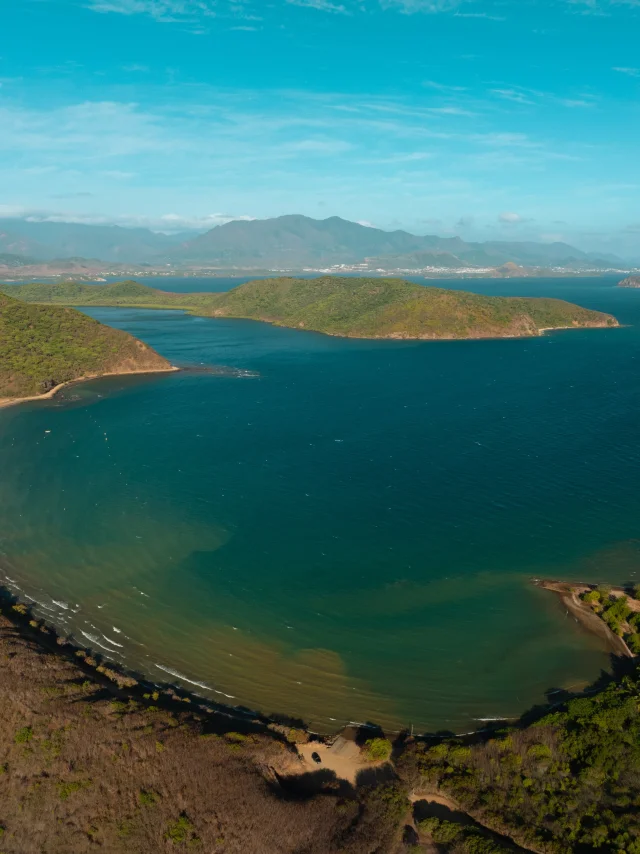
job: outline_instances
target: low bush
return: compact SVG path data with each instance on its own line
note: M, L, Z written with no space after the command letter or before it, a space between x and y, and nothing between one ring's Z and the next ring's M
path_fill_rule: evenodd
M392 743L387 739L378 737L373 739L367 740L364 745L362 752L364 759L371 762L387 761L390 759L392 751Z

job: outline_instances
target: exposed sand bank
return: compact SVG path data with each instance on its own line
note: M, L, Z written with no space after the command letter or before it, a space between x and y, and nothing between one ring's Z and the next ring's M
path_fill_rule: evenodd
M52 399L59 392L63 389L72 385L97 379L109 377L135 375L156 374L163 373L176 372L182 369L175 366L170 366L166 368L159 368L148 370L127 370L87 375L59 384L49 391L40 395L16 398L0 398L0 409L21 404L22 403Z
M615 634L609 627L591 608L579 598L581 594L587 593L597 586L585 583L571 583L548 580L536 582L541 588L558 594L562 602L570 613L589 631L604 640L608 648L617 655L629 658L635 658L622 637ZM640 612L640 601L628 598L628 606L632 611ZM622 588L613 587L610 594L618 598L628 593Z

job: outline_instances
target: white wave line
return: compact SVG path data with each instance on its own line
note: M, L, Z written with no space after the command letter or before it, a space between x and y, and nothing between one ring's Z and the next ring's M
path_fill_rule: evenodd
M80 633L92 643L98 646L102 649L108 652L113 655L114 654L118 654L114 650L104 646L93 634L87 633L80 629Z
M116 647L123 648L123 645L113 641L105 635L102 632L101 634L105 641L111 644Z
M179 672L165 666L154 663L155 667L183 681L187 682L196 686L215 693L230 699L235 699L235 696L227 694L221 691L215 689L205 683L189 679Z

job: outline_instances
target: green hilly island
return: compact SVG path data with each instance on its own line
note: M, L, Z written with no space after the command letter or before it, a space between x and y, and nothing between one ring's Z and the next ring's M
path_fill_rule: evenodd
M619 325L613 316L583 308L561 300L545 298L489 297L466 292L423 286L398 278L364 278L324 276L314 279L282 277L248 282L225 293L178 294L161 291L130 281L97 286L73 283L4 286L4 292L28 302L82 306L129 306L155 308L180 308L202 316L244 318L345 337L404 339L450 339L536 336L544 329L565 328L610 327Z
M30 305L0 293L0 404L11 400L44 394L60 384L84 377L144 371L164 371L172 369L170 364L149 347L126 333L109 328L73 309L60 306Z

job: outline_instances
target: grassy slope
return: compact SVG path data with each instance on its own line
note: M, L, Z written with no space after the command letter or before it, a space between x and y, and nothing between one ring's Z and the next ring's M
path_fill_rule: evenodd
M257 319L283 325L349 337L424 338L470 338L537 335L540 328L547 328L618 325L613 317L554 299L487 297L464 292L422 286L400 279L343 278L327 276L314 279L280 278L249 282L223 294L169 294L132 282L102 286L69 284L53 285L24 285L5 290L26 301L83 305L128 305L183 308L202 315Z
M50 387L82 376L133 370L162 370L169 368L169 363L148 347L128 334L105 326L70 308L26 304L0 294L0 398L18 398L41 394Z

